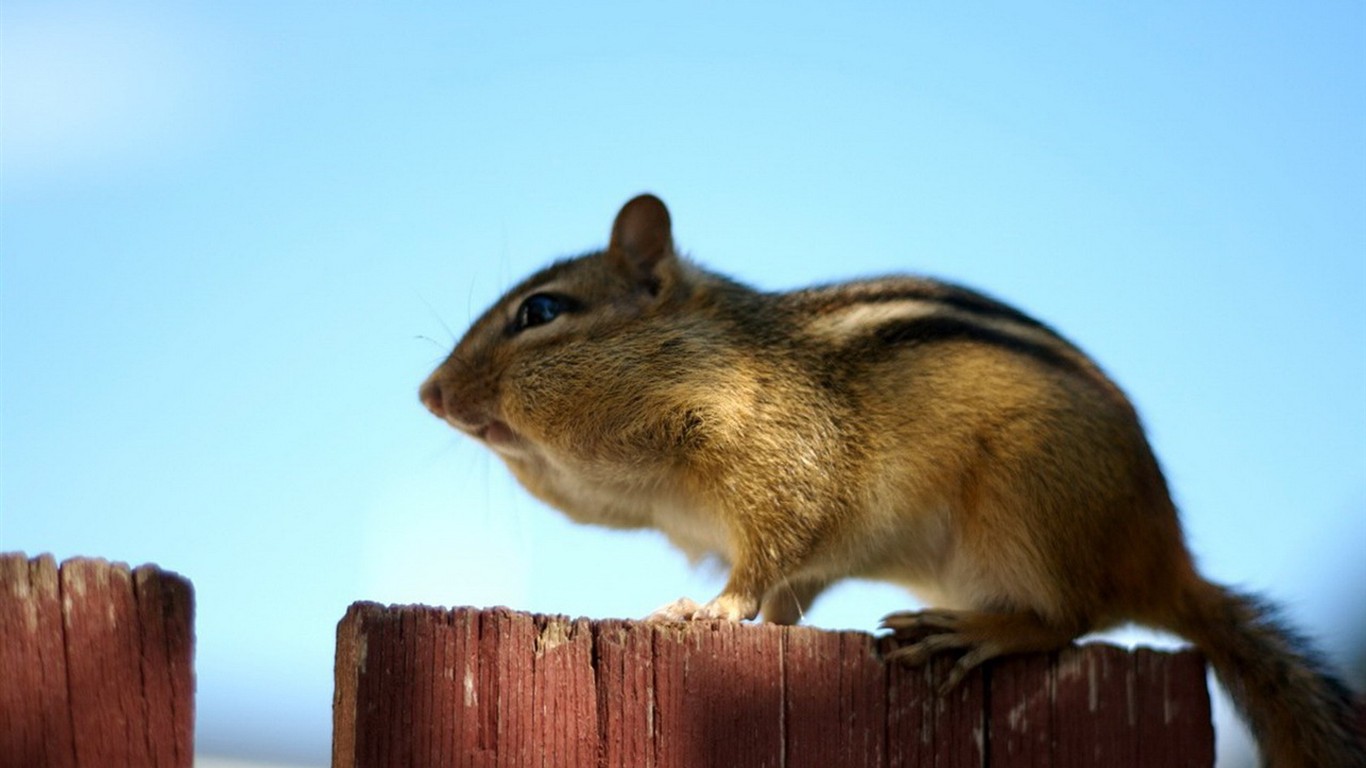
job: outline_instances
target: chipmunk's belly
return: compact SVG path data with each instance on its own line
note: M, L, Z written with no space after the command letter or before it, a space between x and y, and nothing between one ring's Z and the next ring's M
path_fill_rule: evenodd
M1046 606L1047 587L1040 584L1036 569L1028 567L1029 552L1022 554L1008 542L996 542L990 547L965 545L963 532L946 524L942 529L921 527L919 534L925 538L918 541L902 537L895 567L884 570L880 577L904 587L927 607L960 610L1002 610L1008 608L1041 610Z
M680 500L666 499L656 499L652 506L654 526L665 534L671 544L684 552L694 562L710 556L718 557L728 563L734 563L734 545L730 540L726 529L715 516Z
M851 576L893 583L906 589L927 606L964 609L973 607L980 603L981 591L972 574L978 571L968 563L958 545L961 536L952 524L953 516L947 503L933 500L914 502L901 498L871 507L857 538L867 547L867 559Z

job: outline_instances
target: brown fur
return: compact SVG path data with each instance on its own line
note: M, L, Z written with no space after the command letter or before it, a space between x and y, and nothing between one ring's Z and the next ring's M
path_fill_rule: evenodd
M608 249L552 265L514 288L481 318L422 388L422 399L437 416L489 443L526 488L577 521L626 528L657 528L691 556L715 555L731 565L723 593L703 606L683 599L656 614L663 619L714 617L794 622L828 584L853 576L902 583L937 609L887 617L884 623L905 643L892 655L913 664L942 649L963 651L951 681L994 655L1059 647L1088 632L1131 620L1182 634L1202 647L1247 714L1271 766L1360 766L1364 754L1351 732L1351 700L1295 635L1278 627L1259 604L1202 580L1192 564L1164 479L1130 402L1091 360L1052 330L999 302L955 286L916 278L888 278L785 293L760 293L697 267L674 254L668 211L652 196L628 202L616 220ZM560 315L539 326L517 328L519 306L537 293L568 298Z

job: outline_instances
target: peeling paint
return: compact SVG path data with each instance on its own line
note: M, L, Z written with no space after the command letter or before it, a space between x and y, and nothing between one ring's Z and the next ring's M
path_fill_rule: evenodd
M1083 674L1082 665L1082 655L1077 655L1063 654L1063 656L1059 661L1057 668L1057 678L1059 682L1067 682Z
M1137 685L1136 672L1131 666L1127 671L1125 676L1127 717L1129 727L1137 727L1138 721L1138 704L1136 698L1136 689Z
M471 708L477 706L478 702L478 696L473 674L473 670L467 666L463 678L463 700L466 708Z
M37 634L39 628L38 613L39 596L35 595L29 583L26 579L21 578L7 584L16 602L23 607L25 629L31 634Z

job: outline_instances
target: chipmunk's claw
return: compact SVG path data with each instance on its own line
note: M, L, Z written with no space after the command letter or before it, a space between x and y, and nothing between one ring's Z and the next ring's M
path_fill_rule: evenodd
M962 613L943 610L929 610L918 612L901 612L890 614L882 619L881 628L891 630L899 646L884 655L884 660L910 667L922 666L934 656L945 651L967 649L951 669L947 678L937 691L942 697L952 692L972 669L999 653L991 644L964 631Z
M954 631L961 626L960 613L946 610L926 610L917 612L896 612L886 615L879 624L881 629L890 630L898 640L917 640L931 635Z

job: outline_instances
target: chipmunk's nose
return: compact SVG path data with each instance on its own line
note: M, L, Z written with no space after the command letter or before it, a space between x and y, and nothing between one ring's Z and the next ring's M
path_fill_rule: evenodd
M487 426L489 419L474 402L466 402L462 399L458 385L435 373L419 388L419 398L424 405L433 415L442 420L455 429L477 436Z
M440 381L437 376L433 375L422 384L419 391L419 399L429 411L438 418L446 420L448 413L445 403L445 397Z

